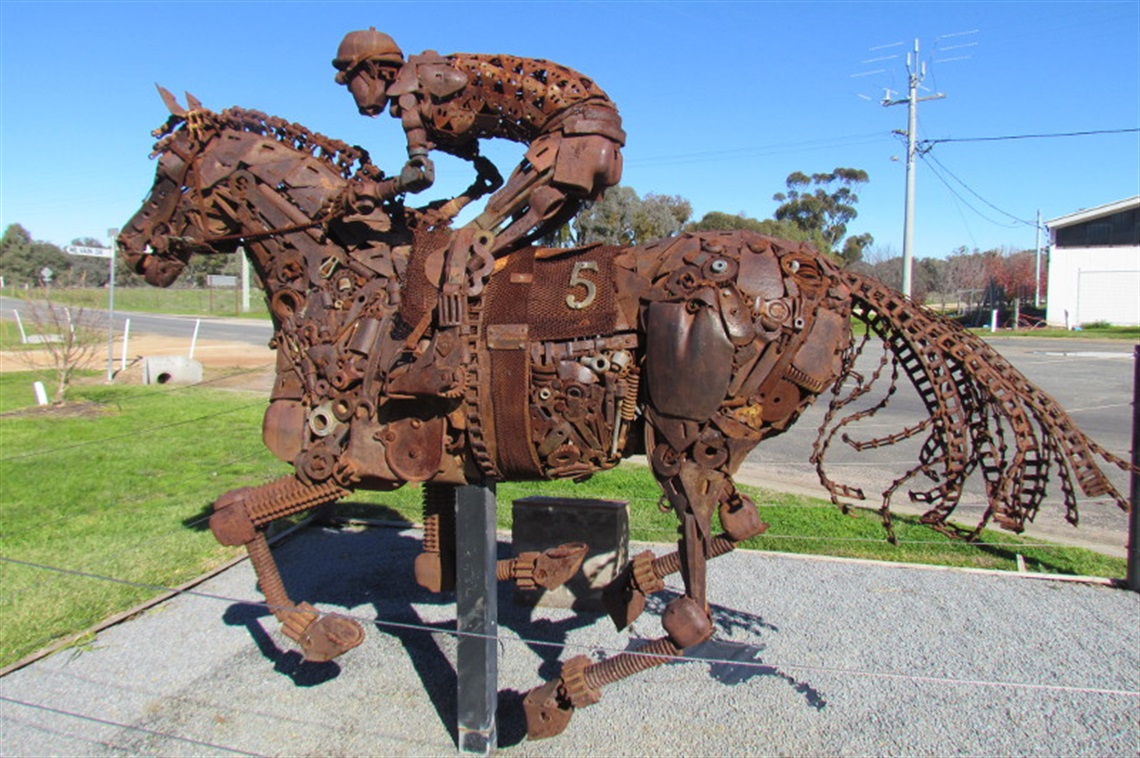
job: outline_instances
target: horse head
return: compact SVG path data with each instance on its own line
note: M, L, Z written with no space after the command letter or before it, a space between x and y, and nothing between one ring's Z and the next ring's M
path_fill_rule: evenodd
M171 94L159 88L172 116L152 134L159 139L150 157L159 159L154 182L142 207L125 224L117 242L126 262L150 284L166 287L176 280L192 254L233 253L241 246L259 243L251 253L264 281L271 258L284 251L272 241L305 231L323 247L367 247L377 233L392 229L391 204L377 200L377 182L384 175L370 163L366 151L256 111L233 107L215 114L188 94L189 109L180 106ZM313 247L299 242L283 244L292 250Z
M167 287L175 281L193 253L214 252L205 241L210 235L197 208L198 165L201 154L211 142L212 133L200 126L216 121L216 115L201 108L190 111L180 107L165 90L161 90L172 114L166 123L152 133L160 139L150 157L158 159L155 179L142 206L123 227L117 241L121 253L129 266L153 285Z

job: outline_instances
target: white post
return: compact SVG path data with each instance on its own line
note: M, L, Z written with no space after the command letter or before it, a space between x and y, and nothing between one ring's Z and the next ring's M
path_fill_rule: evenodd
M918 58L919 46L917 38L914 42L914 54L913 65L908 78L908 117L904 220L903 263L901 290L905 296L910 297L912 292L915 183L917 133L917 105L918 101L919 65Z
M188 359L193 361L193 357L200 327L201 319L196 319L195 325L189 351Z
M1035 279L1035 293L1034 308L1040 308L1041 290L1041 213L1039 208L1037 212L1036 233Z
M916 158L918 154L917 139L917 103L946 97L942 92L923 97L918 97L918 89L926 74L925 64L919 61L919 40L915 39L912 53L907 56L908 86L908 96L904 99L891 100L889 89L881 104L887 106L906 104L908 108L906 179L906 192L904 213L903 266L901 292L910 298L912 284Z
M124 322L123 341L123 345L121 359L121 371L125 371L127 367L129 338L130 320L128 317Z
M991 332L996 334L998 327L998 309L993 309L991 313Z
M241 261L241 313L247 313L250 311L250 264L244 247L239 247L238 251Z
M27 336L23 326L22 321L20 316L19 311L14 309L13 312L15 316L16 320L21 336L21 344L27 344Z
M1072 324L1071 329L1077 329L1081 322L1081 282L1082 270L1078 267L1077 274L1077 290L1075 302L1075 311Z
M38 406L48 405L48 399L44 385L40 380L33 383L33 388Z

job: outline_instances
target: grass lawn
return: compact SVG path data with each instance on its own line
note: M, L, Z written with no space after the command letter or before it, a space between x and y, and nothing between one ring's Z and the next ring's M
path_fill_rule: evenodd
M195 387L105 386L97 375L73 387L71 403L61 408L30 409L32 376L27 373L0 373L0 589L0 667L160 592L155 588L176 586L242 552L217 545L205 523L214 498L232 488L264 482L289 472L289 467L273 459L260 442L260 423L266 399L262 394ZM1115 577L1124 575L1124 561L1077 548L1024 546L1028 541L990 532L980 546L953 542L905 518L895 524L901 544L888 545L876 514L865 511L849 517L822 501L750 489L772 529L746 546L761 549L1015 570L1019 552L1032 570ZM566 482L503 484L498 487L500 527L510 528L510 500L530 495L561 495L629 500L632 505L632 537L637 540L672 542L676 536L676 517L656 509L657 489L647 468L629 464L577 485ZM341 512L369 518L419 520L420 489L410 486L392 493L357 493L342 506Z
M973 329L977 334L984 338L989 336L1006 337L1023 337L1069 339L1098 339L1128 341L1135 342L1140 341L1140 327L1132 326L1119 326L1095 325L1085 327L1078 330L1069 330L1049 327L1036 329L1000 329L996 334L992 334L989 329Z

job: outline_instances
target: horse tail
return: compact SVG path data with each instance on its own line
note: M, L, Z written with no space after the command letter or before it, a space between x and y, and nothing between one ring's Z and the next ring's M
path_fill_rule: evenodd
M849 272L840 273L851 292L853 313L886 346L882 360L869 380L854 370L854 360L867 342L851 347L833 391L834 395L813 450L812 460L833 501L842 506L839 497L863 499L863 491L831 481L824 471L824 456L832 440L845 426L876 413L893 395L900 368L917 390L929 416L916 425L879 439L852 441L845 433L841 439L858 450L890 445L925 433L918 464L884 490L880 512L892 537L889 506L895 492L920 474L935 482L932 488L907 493L912 501L930 505L920 520L945 533L974 539L991 519L1006 529L1020 533L1035 516L1046 495L1046 487L1055 470L1069 522L1076 526L1079 519L1074 479L1086 497L1110 497L1125 511L1129 504L1100 468L1099 459L1130 472L1132 467L1085 436L1055 399L1034 385L988 344L955 322L918 305L875 280ZM982 472L989 507L975 528L967 531L946 521L960 500L965 480L976 471ZM878 404L838 419L840 410L867 392L889 364L891 369L890 389Z

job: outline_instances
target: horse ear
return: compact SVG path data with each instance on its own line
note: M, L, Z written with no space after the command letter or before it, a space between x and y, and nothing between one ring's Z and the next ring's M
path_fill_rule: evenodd
M184 92L185 96L187 105L191 110L198 110L202 109L202 105L200 101L194 96L188 92Z
M177 101L174 95L164 88L156 83L156 87L164 103L173 116L185 116L187 112Z

